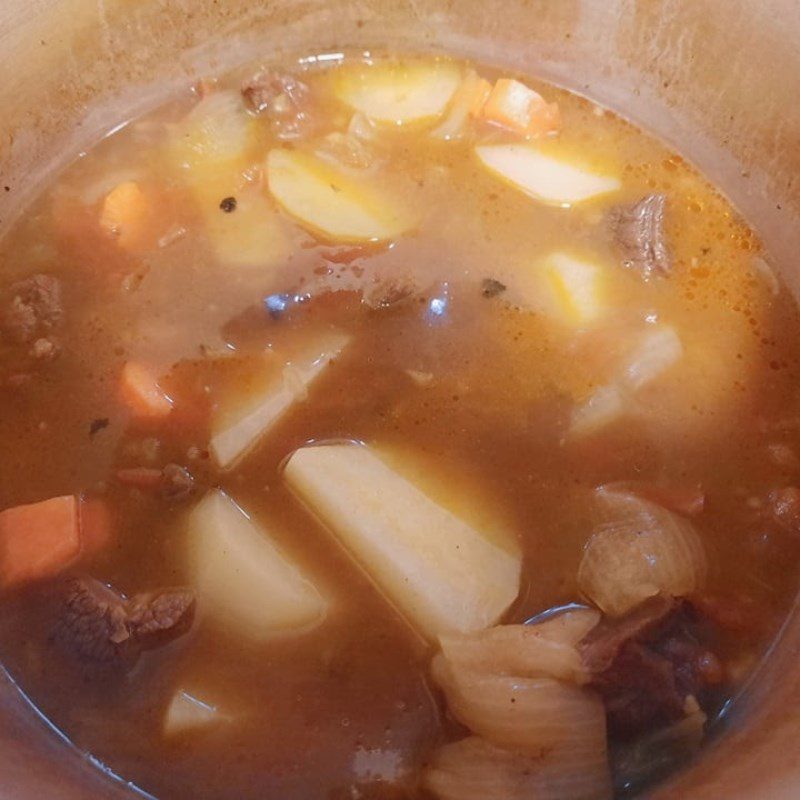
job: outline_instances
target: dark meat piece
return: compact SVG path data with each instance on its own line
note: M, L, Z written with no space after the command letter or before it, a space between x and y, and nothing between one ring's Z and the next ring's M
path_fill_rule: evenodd
M61 295L61 283L57 278L43 274L38 274L13 284L10 288L10 298L3 308L0 317L0 328L5 336L13 342L19 344L32 342L56 327L63 317L63 311ZM41 357L47 357L44 352Z
M184 588L137 595L129 601L97 580L89 579L71 579L66 585L56 638L80 657L95 664L132 666L142 650L155 647L184 633L190 625L193 617L195 601L193 592Z
M709 686L719 682L722 676L721 666L713 653L699 643L697 637L698 620L690 604L686 601L660 595L644 602L623 617L615 619L606 618L584 639L580 646L583 660L591 676L590 683L604 698L610 733L624 739L681 719L686 713L687 696L696 696Z
M274 134L282 139L295 139L307 133L313 126L313 120L309 112L310 91L308 86L290 74L281 73L268 69L259 72L243 84L241 91L246 104L253 112L269 119Z
M483 296L487 298L493 298L506 291L506 285L495 279L487 278L482 281L481 288Z
M652 194L645 197L634 205L618 207L612 211L611 222L613 233L621 251L626 266L640 271L646 279L655 274L666 275L671 272L672 264L664 233L664 221L666 198L664 194Z
M419 287L411 276L397 277L388 277L379 278L364 286L362 290L362 302L370 308L375 309L386 308L397 304L410 298L414 295L419 293Z

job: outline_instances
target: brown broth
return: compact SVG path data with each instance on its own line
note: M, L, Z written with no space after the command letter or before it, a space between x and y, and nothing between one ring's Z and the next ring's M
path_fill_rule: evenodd
M579 600L576 570L592 524L591 490L613 480L636 480L703 486L707 505L695 522L710 556L709 593L752 601L760 623L746 635L721 632L714 646L732 668L719 704L735 693L776 632L795 592L800 541L766 513L768 491L800 482L800 467L789 458L775 460L775 445L800 453L800 419L796 413L800 341L797 307L783 286L776 295L757 265L759 239L712 186L660 142L584 99L546 84L540 90L563 110L562 134L541 144L623 180L619 193L568 210L540 205L485 172L466 144L431 142L425 128L385 133L386 187L423 213L417 233L357 258L357 269L415 276L426 284L420 297L388 309L369 309L351 292L317 292L318 269L326 265L352 282L354 270L323 259L336 251L281 213L291 254L268 269L228 266L215 258L190 189L165 155L174 126L198 100L192 91L117 132L72 164L24 215L0 246L4 285L38 271L63 279L66 313L61 355L20 386L9 380L17 368L9 349L0 362L0 506L4 508L72 492L105 497L113 515L113 544L70 570L100 578L128 594L187 582L183 545L186 512L207 488L222 487L257 519L267 520L279 543L336 601L327 622L308 633L252 644L199 618L188 635L145 655L130 673L88 679L75 659L50 640L53 584L35 585L2 598L0 658L43 713L74 742L120 775L160 798L279 798L422 797L417 772L437 742L458 736L427 676L430 653L318 523L293 499L281 479L281 465L289 453L311 440L354 439L379 445L445 504L513 533L525 555L523 587L503 621L523 621L552 606ZM222 473L207 456L208 438L215 407L238 393L242 402L281 368L286 354L331 325L353 334L352 344L237 469ZM654 314L679 329L687 353L672 373L641 393L638 413L592 437L564 441L571 410L608 377L643 314ZM577 334L523 307L525 265L563 247L609 266L609 313L590 333ZM603 213L610 205L636 200L654 190L669 197L668 234L676 267L670 278L648 282L618 266ZM164 245L129 255L94 227L102 195L129 175L154 190ZM151 437L162 443L152 464L185 463L197 478L194 499L174 504L114 481L116 468L148 464L140 444ZM164 422L135 423L118 397L117 376L129 359L151 363L176 405ZM177 686L215 703L231 720L208 731L165 741L161 729L163 711ZM262 300L274 292L312 293L277 320L264 311ZM345 127L349 116L341 104L324 99L320 111L328 131ZM488 277L509 285L503 297L485 298L479 288ZM260 164L272 140L262 131L249 162ZM319 70L303 77L323 94L331 75ZM245 70L221 79L219 86L237 89ZM432 315L430 301L446 298L445 315ZM89 435L95 419L109 419L108 427ZM431 374L421 386L408 371ZM232 186L232 196L257 189Z

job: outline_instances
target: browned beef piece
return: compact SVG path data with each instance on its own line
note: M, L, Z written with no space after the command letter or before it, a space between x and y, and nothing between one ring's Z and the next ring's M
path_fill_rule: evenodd
M642 603L626 615L617 619L605 618L581 643L582 658L591 675L590 684L601 694L605 703L610 733L621 738L627 738L683 718L686 712L686 698L690 695L698 696L705 688L721 680L721 667L715 656L698 641L698 617L687 601L659 595Z
M10 297L0 312L0 327L4 335L11 341L18 344L29 343L42 338L59 324L63 317L61 283L57 278L44 274L38 274L11 285L9 293ZM35 349L42 351L40 357L46 357L51 349L49 345L40 346Z
M666 275L671 272L672 265L664 230L664 222L666 199L664 194L651 194L632 205L618 207L612 211L611 218L612 231L626 266L638 270L646 279L655 274Z
M280 139L295 139L303 135L313 127L313 119L309 109L310 101L310 91L307 85L292 75L265 68L244 83L241 90L246 104L254 113L265 116L270 122L273 131Z
M97 580L75 578L66 583L56 634L57 639L87 662L96 665L131 666L143 650L158 646L184 633L191 624L195 603L193 591L186 589L171 589L137 595L130 599L126 599Z

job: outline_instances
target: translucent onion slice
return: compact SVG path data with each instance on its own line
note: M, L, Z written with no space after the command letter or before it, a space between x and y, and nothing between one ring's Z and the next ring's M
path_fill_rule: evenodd
M444 691L452 714L472 731L498 744L515 748L535 754L539 749L563 745L571 741L605 741L605 713L601 700L592 693L574 685L550 678L526 678L490 674L468 669L454 669L443 654L434 657L431 668L434 679Z
M612 792L606 753L606 745L604 737L574 747L546 750L536 755L527 755L496 746L478 737L471 737L441 747L434 755L431 766L423 774L423 785L441 800L610 800Z
M622 615L642 601L661 592L677 596L684 596L692 593L704 583L707 565L703 544L689 521L662 507L634 495L601 487L596 494L607 520L596 528L586 545L578 573L578 582L581 592L606 613L615 616Z
M660 376L680 360L683 355L683 348L680 338L671 326L661 325L647 330L642 336L638 344L627 360L620 379L621 383L631 391L637 391Z
M595 390L584 403L573 410L568 435L572 437L580 437L589 435L606 427L624 415L627 409L625 399L617 385L611 384L607 386L602 386Z
M621 187L620 181L615 177L594 174L571 164L545 154L534 146L523 144L505 144L501 145L483 145L475 148L476 155L488 170L511 184L531 197L543 203L565 207L616 191Z
M187 178L192 181L203 182L216 179L220 170L227 178L229 171L243 167L243 161L254 141L255 122L248 114L238 93L230 91L212 92L200 101L175 128L168 144L169 152L178 165L187 171Z
M443 654L455 671L470 670L501 675L513 675L523 677L552 677L584 684L588 678L580 656L575 646L597 623L600 615L594 610L586 609L567 612L535 625L512 625L498 626L474 633L444 635L439 638Z

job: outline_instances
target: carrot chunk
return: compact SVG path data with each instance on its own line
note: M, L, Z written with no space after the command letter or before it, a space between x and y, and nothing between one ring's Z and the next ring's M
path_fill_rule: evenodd
M481 111L481 115L485 120L527 137L534 137L559 131L561 122L559 109L557 103L548 103L536 92L518 81L511 79L498 79Z
M0 586L5 589L55 575L70 564L79 555L81 547L77 498L71 495L58 497L32 504L13 507L0 512Z
M123 369L121 380L121 394L123 401L130 409L136 418L153 419L162 418L170 414L173 406L172 401L161 389L156 379L147 367L137 362L128 362Z
M153 219L153 214L146 194L135 181L126 181L118 185L107 194L104 200L100 217L100 225L106 232L115 237L120 247L127 250L136 249L145 245L150 238Z
M86 499L82 497L79 508L79 523L81 552L83 556L90 556L105 548L111 540L111 517L107 503L103 499L97 498Z

